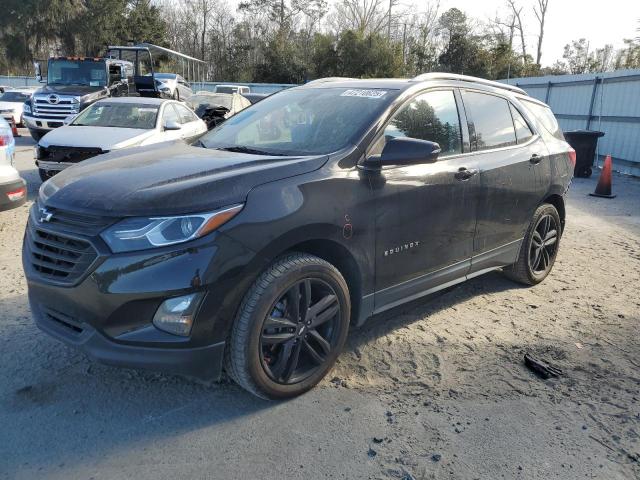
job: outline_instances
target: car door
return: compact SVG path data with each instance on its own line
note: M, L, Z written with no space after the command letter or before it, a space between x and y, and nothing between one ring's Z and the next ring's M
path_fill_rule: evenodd
M546 146L541 138L533 132L521 114L507 98L492 93L469 90L462 90L462 97L467 118L472 148L480 169L480 195L478 207L478 214L471 273L481 273L485 270L513 263L517 256L524 233L540 200L540 185L536 173L536 165L547 156Z
M393 116L370 150L369 155L381 153L388 138L403 136L438 142L442 151L435 162L401 166L384 167L371 182L376 198L375 230L376 234L376 276L375 311L381 311L403 301L420 296L445 284L463 281L469 268L476 222L476 209L479 180L473 158L468 156L468 137L463 111L458 109L459 99L453 89L434 89L419 94L406 102Z

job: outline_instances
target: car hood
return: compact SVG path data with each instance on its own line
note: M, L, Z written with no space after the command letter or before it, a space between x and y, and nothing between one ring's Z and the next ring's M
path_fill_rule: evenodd
M40 146L46 148L52 145L60 146L75 147L100 148L107 151L138 145L143 141L154 134L155 129L141 129L106 127L76 126L69 125L52 130L48 133L38 142Z
M16 102L0 101L0 110L22 110L23 102Z
M51 207L106 216L134 216L167 215L207 211L230 205L244 202L249 191L255 186L285 178L310 172L319 168L326 162L328 156L300 157L277 157L253 155L214 150L190 146L182 142L168 142L106 154L87 160L64 170L43 184L40 190L40 201Z

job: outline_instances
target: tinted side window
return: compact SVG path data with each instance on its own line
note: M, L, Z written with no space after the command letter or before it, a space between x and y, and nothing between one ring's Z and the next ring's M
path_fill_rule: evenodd
M565 140L563 134L554 115L549 107L525 100L526 99L520 99L523 105L544 128L555 137L561 140Z
M445 90L427 92L416 97L403 107L393 118L385 129L383 137L378 141L372 150L373 154L380 154L387 140L396 137L407 137L431 141L439 144L441 148L440 158L450 155L461 153L462 142L459 116L453 91Z
M464 103L469 119L469 128L472 144L475 150L482 150L516 145L516 136L508 102L504 99L493 95L464 91L463 96Z
M520 113L514 106L510 104L511 112L516 133L517 141L518 144L526 143L529 139L533 137L533 133L529 127L527 123Z

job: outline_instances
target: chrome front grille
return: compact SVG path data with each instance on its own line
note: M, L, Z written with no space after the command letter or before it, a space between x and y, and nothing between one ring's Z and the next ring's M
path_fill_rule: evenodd
M74 102L74 97L70 96L46 95L35 95L33 101L33 116L50 118L62 120L71 115L75 115L78 111L79 104Z

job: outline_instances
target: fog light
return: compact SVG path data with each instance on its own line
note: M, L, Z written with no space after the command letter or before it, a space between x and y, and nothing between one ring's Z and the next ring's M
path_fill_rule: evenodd
M160 305L154 316L153 321L154 326L159 329L172 334L183 336L188 336L191 331L196 311L202 297L203 293L196 293L168 299Z

